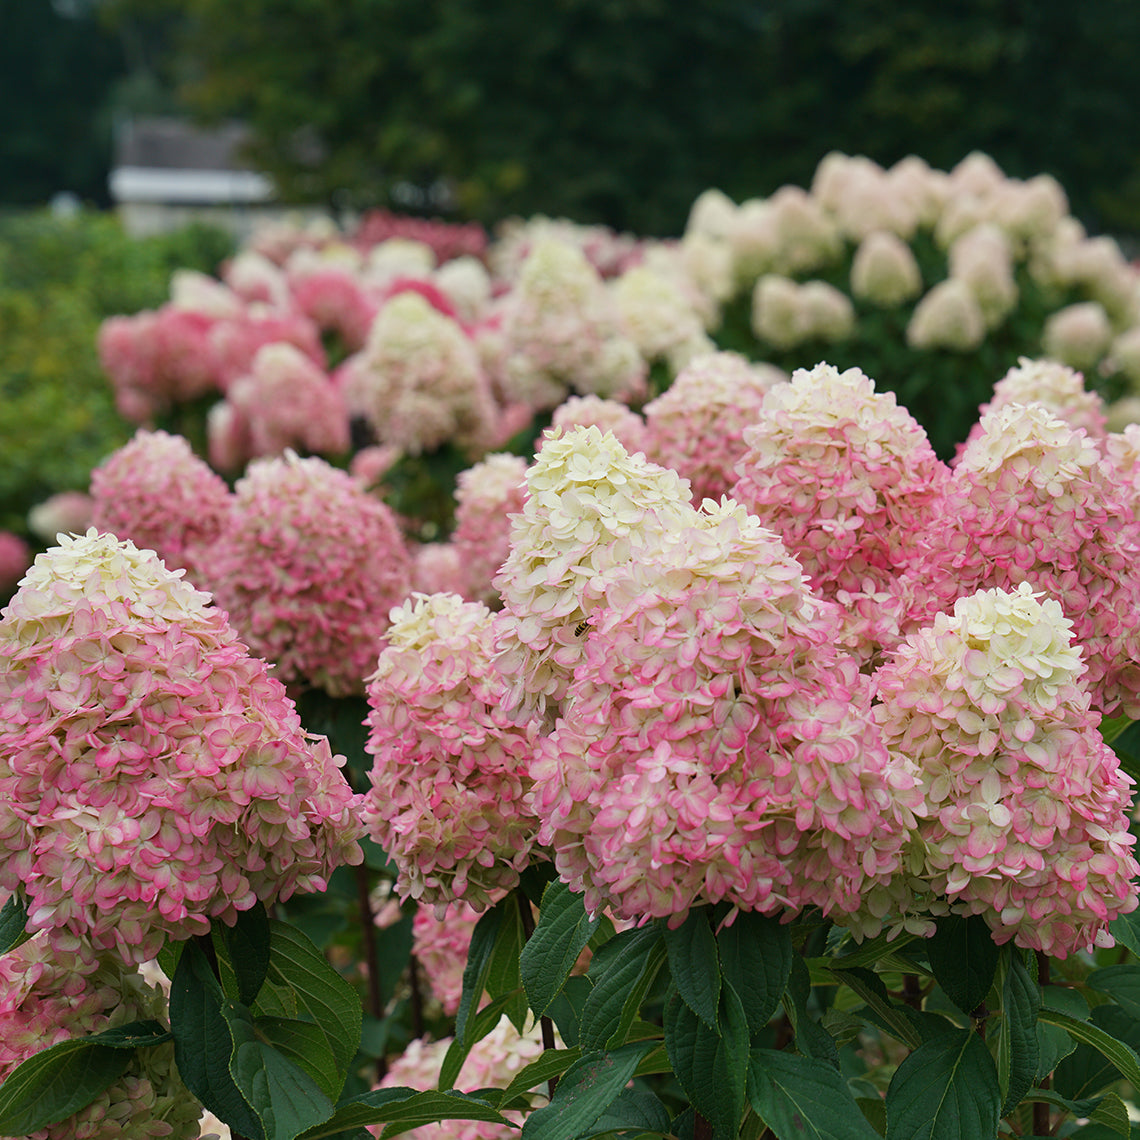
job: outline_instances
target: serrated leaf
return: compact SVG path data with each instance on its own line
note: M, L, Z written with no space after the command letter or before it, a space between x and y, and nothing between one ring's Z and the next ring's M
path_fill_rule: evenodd
M132 1051L92 1043L89 1038L77 1038L61 1042L30 1057L14 1069L0 1087L0 1135L11 1137L25 1136L71 1116L85 1107L123 1075L132 1059Z
M230 1073L236 1085L261 1120L267 1140L291 1140L303 1131L329 1119L334 1114L334 1104L307 1073L258 1036L249 1009L239 1004L227 1001L221 1007L235 1047L230 1060Z
M922 1045L903 1060L891 1081L886 1094L887 1129L886 1140L960 1140L964 1137L988 1137L996 1135L1001 1109L1001 1098L997 1072L992 1058L978 1035L969 1029L954 1029Z
M1050 1007L1042 1007L1039 1013L1039 1019L1064 1029L1075 1039L1092 1047L1108 1060L1133 1087L1140 1088L1140 1058L1132 1047L1092 1023L1079 1020Z
M0 954L5 954L19 946L30 937L26 931L28 915L27 906L23 899L15 894L8 898L0 912Z
M1140 907L1125 915L1121 915L1108 924L1108 928L1117 943L1126 947L1134 955L1140 959Z
M1036 1077L1040 1054L1036 1028L1040 999L1038 987L1026 968L1019 951L1007 947L1005 953L1005 968L1002 986L1002 1018L999 1028L997 1061L1000 1087L1003 1093L1002 1115L1007 1114L1022 1100Z
M720 930L716 936L723 978L732 985L741 1000L751 1033L755 1034L765 1025L778 1007L789 982L794 952L789 926L776 918L746 911L738 914L731 925Z
M197 940L191 940L185 945L171 984L169 1007L177 1067L184 1082L203 1105L240 1134L255 1140L266 1140L260 1120L235 1083L228 1067L234 1045L221 1008L225 999L220 983L215 977Z
M585 910L583 896L574 892L561 880L553 880L544 888L537 926L522 951L519 964L521 978L529 1004L536 1016L544 1015L564 985L576 961L599 925L599 918L590 919Z
M329 1047L323 1030L314 1023L291 1018L257 1017L253 1022L258 1036L308 1075L331 1101L336 1102L344 1085L345 1077L338 1069L336 1060Z
M651 1091L626 1087L589 1130L588 1135L598 1135L606 1132L619 1131L630 1133L635 1131L668 1134L670 1130L670 1115L664 1103Z
M688 1006L706 1025L715 1030L720 998L721 973L717 943L711 927L711 907L691 908L683 923L674 929L665 928L664 935L671 975L679 993Z
M801 1055L755 1048L751 1051L748 1075L748 1095L754 1110L780 1140L879 1140L879 1136L864 1117L841 1074L827 1062Z
M537 1059L518 1072L504 1091L498 1105L505 1109L515 1097L530 1091L554 1078L560 1078L566 1071L583 1053L578 1047L568 1049L548 1049Z
M935 980L950 999L965 1013L969 1014L982 1003L994 982L1000 953L993 940L992 932L984 919L976 915L967 916L947 915L938 919L935 934L926 940L925 947Z
M252 908L238 913L236 923L231 927L221 923L217 924L227 963L232 970L236 983L238 1001L247 1006L252 1005L266 977L270 960L271 944L269 919L263 904L258 901Z
M1110 997L1132 1018L1140 1020L1140 965L1116 965L1093 971L1085 981L1089 987Z
M579 1043L585 1052L616 1047L621 1044L665 958L666 952L657 927L643 927L617 936L607 944L607 953L602 959L597 973L592 967L590 975L593 987L586 998L579 1025Z
M506 1124L505 1119L486 1103L466 1094L431 1090L423 1092L404 1087L393 1087L364 1093L341 1102L328 1120L301 1133L296 1140L322 1140L350 1130L371 1125L394 1123L414 1127L435 1121L457 1119Z
M650 1042L636 1042L608 1051L591 1052L580 1057L563 1076L550 1103L530 1114L525 1121L522 1132L523 1140L571 1140L591 1128L617 1099L633 1076L641 1059L653 1048Z
M519 1033L524 1031L528 1013L526 998L520 975L520 958L525 938L520 906L532 905L518 891L514 891L502 901L503 914L487 967L485 986L486 993L493 999L509 997L503 1009Z

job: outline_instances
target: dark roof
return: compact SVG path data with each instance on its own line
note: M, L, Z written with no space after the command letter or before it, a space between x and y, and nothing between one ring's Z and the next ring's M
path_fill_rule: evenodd
M165 169L222 170L248 169L248 164L240 159L240 149L249 135L248 128L239 123L228 123L215 128L199 128L181 119L160 117L140 117L127 120L116 129L115 148L115 165L119 167L135 167Z

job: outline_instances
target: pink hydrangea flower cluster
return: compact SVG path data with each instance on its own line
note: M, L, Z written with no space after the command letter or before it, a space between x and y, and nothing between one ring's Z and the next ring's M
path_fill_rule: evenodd
M193 452L186 438L164 432L139 429L131 441L115 452L91 473L91 522L94 527L156 552L170 570L185 569L193 582L203 587L211 548L228 524L232 496L225 482Z
M1105 462L1085 431L1056 418L1042 405L1007 404L984 414L980 432L963 451L934 513L927 519L919 556L907 574L904 590L911 606L910 628L928 624L938 612L949 611L956 599L982 588L1012 589L1025 581L1058 600L1083 650L1094 708L1105 715L1140 715L1140 586L1135 573L1140 544L1129 488Z
M5 1081L19 1064L46 1048L78 1036L97 1033L135 1021L166 1016L163 993L147 984L135 969L118 961L111 955L96 955L78 940L65 947L51 944L42 932L0 958L0 1081ZM80 1111L31 1135L32 1140L189 1140L198 1136L199 1105L185 1087L175 1066L172 1043L134 1052L126 1073Z
M577 427L596 426L604 433L610 431L628 453L644 452L646 448L646 425L641 416L626 405L616 400L607 399L594 395L581 396L571 396L554 409L551 420L551 427L569 431ZM540 438L537 446L543 445Z
M674 471L650 463L640 454L629 456L613 435L590 425L561 435L549 432L526 477L528 493L522 512L512 518L511 550L494 582L503 599L507 620L501 624L497 665L506 681L506 703L514 715L551 719L582 656L591 613L602 599L607 579L630 563L675 540L693 516L688 483Z
M226 395L237 423L227 423L228 431L241 433L245 443L243 459L280 454L288 448L312 453L339 454L346 452L350 444L349 416L343 393L314 361L291 344L280 342L265 345L257 351L250 373L234 381Z
M506 1088L521 1070L538 1059L544 1051L540 1036L534 1026L521 1035L505 1016L493 1031L473 1046L456 1080L455 1087L461 1091L473 1092L481 1088ZM438 1088L441 1068L452 1038L430 1041L421 1038L413 1040L402 1054L394 1060L379 1087L409 1087L420 1091ZM451 1120L416 1128L405 1134L412 1140L516 1140L518 1127L468 1120ZM514 1109L503 1114L516 1124L521 1124L526 1115ZM543 1092L536 1092L535 1107L545 1102ZM382 1126L373 1126L370 1130L378 1137Z
M424 594L441 593L453 593L468 597L468 577L460 553L451 541L423 543L412 547L411 591Z
M253 652L277 665L275 675L287 684L310 685L337 696L363 692L365 678L372 670L388 625L388 611L406 596L410 583L410 557L391 508L363 491L352 477L316 457L300 458L291 452L280 458L255 460L235 487L231 523L212 548L207 578L217 600Z
M768 915L815 905L842 923L860 914L867 892L886 885L901 868L901 855L919 798L906 763L893 763L871 718L868 680L839 645L836 607L812 594L796 562L779 540L739 505L728 499L698 515L669 551L611 578L553 733L543 740L532 770L540 842L552 846L559 875L584 897L590 912L610 908L617 917L638 921L661 916L678 923L692 906L723 901ZM859 915L860 930L874 932L875 916Z
M414 240L430 247L437 261L442 262L464 255L483 258L487 247L487 235L484 229L476 223L449 223L436 219L427 219L395 214L382 210L372 210L365 214L352 237L353 244L364 251L393 238L404 238Z
M463 595L491 606L497 603L499 594L492 582L510 552L511 517L523 510L526 498L526 461L518 456L496 452L457 476L455 526L451 539L464 579Z
M456 1017L462 993L462 979L475 926L481 914L466 903L456 902L448 905L444 914L439 917L434 910L419 908L413 920L413 955L422 968L432 992L441 1005L445 1016Z
M629 401L644 390L646 365L636 345L621 332L617 308L598 274L577 247L548 238L538 243L525 260L518 280L505 302L502 330L508 347L504 381L509 402L520 401L539 411L557 406L570 391Z
M369 330L381 306L379 300L351 266L314 256L310 258L289 259L287 279L293 304L320 328L338 333L345 348L351 352L359 351L366 343Z
M1132 782L1098 732L1100 721L1081 678L1086 669L1061 606L1023 582L1014 590L987 589L957 600L953 614L940 613L932 625L910 636L876 675L876 715L891 750L916 762L926 803L920 811L914 849L921 882L913 885L918 900L947 898L956 912L983 915L999 943L1009 941L1059 957L1111 943L1107 922L1136 908L1134 841L1128 829Z
M880 647L896 642L903 607L895 581L916 556L918 535L925 529L947 474L922 429L890 392L876 393L873 381L855 367L843 372L823 362L810 370L796 369L789 384L775 386L766 394L756 423L743 431L747 450L737 466L739 478L731 494L781 536L818 593L840 603L845 611L846 641L864 657L873 657Z
M32 562L32 552L27 542L13 531L0 531L0 595L7 594L15 588Z
M238 640L223 614L148 551L92 530L39 556L19 592L0 617L0 882L0 890L22 890L29 901L29 929L48 931L65 949L76 936L138 963L154 957L167 936L181 939L208 931L211 918L232 923L240 910L308 889L324 890L326 876L341 862L360 862L356 801L322 738L307 739L283 688Z
M707 498L717 499L730 492L737 479L734 468L745 453L744 431L760 417L764 397L770 388L787 380L787 375L771 365L753 363L736 353L719 352L697 357L678 373L668 390L645 406L646 455L655 462L674 469L690 481L695 504Z
M536 743L536 726L511 724L503 710L504 683L492 667L493 620L485 606L446 593L416 598L394 611L388 642L368 683L370 736L366 749L375 758L362 816L369 833L397 865L399 895L433 903L441 916L450 902L459 898L478 910L485 909L496 892L512 888L530 860L538 823L523 804L530 787L528 768Z
M474 452L485 450L496 429L497 407L474 345L455 321L437 311L416 291L404 291L386 303L372 327L365 349L345 362L338 374L351 412L365 417L381 443L391 444L412 455L432 450L449 441Z

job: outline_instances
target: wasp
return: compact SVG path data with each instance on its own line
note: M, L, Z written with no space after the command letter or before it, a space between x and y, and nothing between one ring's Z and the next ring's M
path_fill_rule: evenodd
M577 637L581 637L590 625L589 618L586 618L577 625L574 630L574 635Z

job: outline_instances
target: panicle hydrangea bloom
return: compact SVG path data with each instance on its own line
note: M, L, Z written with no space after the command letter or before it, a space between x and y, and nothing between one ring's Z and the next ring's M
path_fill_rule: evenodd
M1121 431L1108 434L1103 441L1104 461L1111 471L1115 484L1123 490L1125 501L1131 506L1131 517L1140 522L1140 423L1132 422L1124 426Z
M240 377L249 374L258 351L266 344L287 343L301 351L323 370L326 364L326 357L317 326L306 316L298 310L271 310L255 304L240 317L217 321L209 332L209 349L214 359L216 386L224 392Z
M506 1088L521 1070L538 1059L543 1051L542 1039L534 1026L521 1035L504 1015L495 1029L473 1046L456 1079L455 1088L469 1093L482 1088ZM446 1038L433 1042L418 1037L394 1060L379 1087L408 1087L419 1090L437 1089L444 1059L453 1039ZM435 1124L422 1126L405 1133L409 1140L518 1140L518 1127L468 1120L447 1120ZM523 1122L525 1114L516 1110L510 1110L502 1114L517 1125ZM535 1092L535 1106L544 1103L545 1082L541 1092ZM370 1132L379 1137L383 1126L370 1126Z
M284 457L254 461L236 485L230 524L213 547L207 573L217 604L224 609L252 651L276 665L275 675L286 684L309 684L336 696L363 692L365 677L372 671L388 622L388 610L406 596L410 583L410 557L391 509L361 489L352 477L318 458L300 458L288 451Z
M221 274L224 284L246 303L259 302L274 308L283 308L289 306L290 292L287 279L281 268L262 253L246 248L241 250L224 266Z
M97 955L76 938L65 946L51 944L43 932L0 957L0 1081L6 1080L17 1066L38 1052L72 1038L102 1032L134 1021L165 1017L166 1005L163 994L146 982L133 966L126 966L112 955ZM32 1140L188 1140L198 1137L199 1106L183 1083L175 1066L172 1043L135 1051L125 1073L84 1108L62 1120L30 1134Z
M529 860L538 824L522 801L530 788L528 769L537 736L537 726L511 723L502 708L504 683L492 666L493 614L484 606L452 594L420 595L394 611L388 641L368 682L368 753L374 757L362 818L369 833L397 865L399 895L434 904L441 916L449 903L459 898L478 910L485 910L495 892L512 889Z
M528 494L522 512L512 517L511 550L493 584L501 593L508 620L501 625L498 665L505 679L507 707L521 717L547 717L564 694L576 663L581 659L590 614L602 598L607 578L628 564L673 541L693 516L688 483L675 472L648 462L642 454L628 455L614 436L591 425L562 435L549 433L526 476Z
M474 345L455 321L437 311L418 292L405 290L388 301L373 324L365 349L342 365L341 376L350 411L365 418L382 444L390 444L411 455L433 450L447 442L476 451L483 450L495 427L496 406Z
M571 396L552 412L551 427L568 431L578 427L595 425L603 432L611 432L629 454L646 450L646 426L642 416L620 402L591 395L587 396ZM539 449L542 444L541 438L538 442Z
M481 319L488 311L492 296L492 282L484 264L476 257L465 255L446 262L434 272L432 280L451 302L461 320L469 324Z
M681 290L670 278L646 265L630 268L610 286L616 303L621 327L647 361L666 360L676 368L681 367L695 354L712 351L715 347L706 335L699 315Z
M463 902L450 903L441 917L427 907L418 909L413 920L413 956L422 967L432 992L440 1003L446 1016L456 1017L462 993L462 979L475 926L481 916L479 912Z
M1110 345L1108 359L1104 364L1110 372L1119 372L1124 376L1134 390L1140 389L1140 323L1126 330L1114 339Z
M956 352L973 352L985 339L986 325L982 309L969 285L964 281L951 277L933 286L916 306L906 331L907 344L912 348L919 349L941 348Z
M841 232L851 241L861 242L873 232L888 232L909 240L918 225L918 208L913 196L905 192L906 186L869 158L832 152L822 159L812 180L811 190L812 198L832 214Z
M1105 715L1140 715L1140 587L1135 572L1140 544L1128 488L1101 459L1096 445L1083 429L1071 427L1040 405L1010 404L987 411L981 421L981 432L965 447L920 541L921 551L903 586L911 605L910 627L927 625L940 610L948 612L957 598L983 588L1015 589L1023 581L1057 599L1083 651L1094 709Z
M92 526L132 541L135 545L155 551L170 569L185 569L195 584L203 585L211 548L228 524L232 496L224 481L203 460L196 456L185 438L162 431L138 430L132 440L115 452L91 473Z
M451 539L465 579L464 596L491 606L498 602L499 594L493 583L496 575L510 552L512 516L522 511L526 500L526 461L518 456L503 453L490 455L471 468L459 474L455 494L456 501L455 526Z
M80 491L64 491L56 493L34 507L29 511L27 522L29 530L46 543L52 544L59 533L82 533L91 525L93 505L90 495Z
M816 592L843 605L849 644L867 658L897 638L902 605L895 579L916 557L918 540L947 475L921 427L897 402L893 392L875 392L874 382L856 367L843 372L823 362L811 370L797 369L788 384L774 386L766 395L754 424L743 431L746 449L737 466L738 479L731 494L777 533L798 560Z
M1018 292L1013 269L1013 250L1009 239L1002 228L993 223L982 223L956 238L948 252L950 277L965 282L975 296L988 329L998 328L1017 303Z
M807 341L818 340L831 342L840 341L851 335L855 324L855 313L850 299L832 285L822 281L813 280L801 284L779 275L768 274L758 280L754 289L752 304L752 327L758 337L778 348L788 349Z
M1070 305L1052 314L1047 318L1042 334L1042 344L1045 354L1075 368L1085 370L1093 368L1109 348L1113 335L1110 321L1102 305L1094 300Z
M621 333L617 309L599 274L578 247L550 238L539 241L523 263L520 276L505 304L502 328L508 348L503 379L509 401L525 402L537 411L553 408L571 391L627 400L644 389L646 366L635 344Z
M922 291L922 279L920 269L909 244L893 232L877 230L868 234L860 243L853 257L850 276L852 295L881 307L892 308L909 301Z
M693 503L728 494L736 480L735 466L746 450L743 431L758 420L765 395L773 386L787 382L787 375L772 365L752 362L733 352L717 352L693 359L677 376L669 388L644 408L646 431L645 453L654 462L673 469L690 481Z
M372 323L380 307L379 301L366 287L355 266L310 253L309 257L291 258L288 267L288 279L292 303L320 328L335 332L350 352L359 351L365 344Z
M253 360L251 372L235 381L228 390L227 399L245 423L250 447L249 458L281 454L287 447L315 453L338 454L348 451L350 442L349 416L343 395L318 365L293 345L273 342L260 348Z
M956 600L953 613L938 613L933 624L911 635L876 675L876 715L891 749L917 763L926 804L920 811L911 864L918 906L927 898L948 899L956 912L983 916L1000 944L1013 938L1017 945L1062 957L1079 950L1112 944L1107 922L1136 908L1134 842L1127 827L1132 783L1099 733L1100 716L1091 709L1080 652L1060 605L1023 582L1015 590L987 589Z
M835 261L841 253L843 240L834 218L809 194L800 187L785 184L766 200L743 203L737 213L731 239L736 259L738 280L751 281L760 273L769 272L784 275L802 275L813 272Z
M971 430L966 443L972 443L982 432L981 421L987 412L1012 404L1040 404L1052 414L1075 428L1083 428L1092 439L1102 439L1106 433L1106 415L1104 401L1097 392L1085 390L1083 374L1057 361L1020 357L1016 366L1010 368L994 386L993 398L979 409L979 422Z
M47 930L64 948L77 936L137 963L154 957L168 935L180 939L208 931L211 918L233 923L239 911L308 889L324 890L326 876L341 862L360 862L356 801L322 738L307 738L281 684L242 645L220 610L147 551L92 530L39 556L0 623L0 889L23 891L29 902L29 930Z
M815 905L841 922L853 921L861 933L875 932L875 916L861 913L865 892L890 883L912 820L914 781L903 763L888 771L888 752L870 718L868 680L838 645L837 608L812 594L797 564L776 536L738 504L726 498L719 507L709 501L669 550L611 577L553 734L543 739L532 769L540 842L552 846L559 876L584 895L587 909L639 921L663 916L678 924L692 906L725 900L741 908L769 914Z
M32 562L32 552L28 544L23 538L11 531L3 530L0 533L0 594L6 594L15 588Z
M468 589L468 575L459 552L451 541L422 543L411 550L412 560L410 591L423 594L452 593L466 597Z

